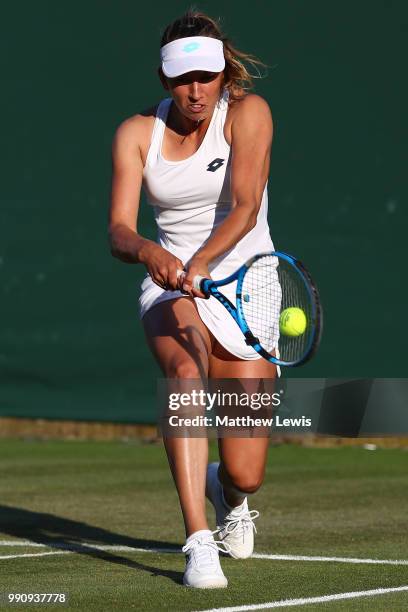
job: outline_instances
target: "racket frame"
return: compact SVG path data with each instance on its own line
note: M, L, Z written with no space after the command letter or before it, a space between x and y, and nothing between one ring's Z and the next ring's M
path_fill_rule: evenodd
M204 278L199 281L200 290L206 297L213 296L222 304L234 319L245 337L245 342L264 358L270 362L280 366L297 367L307 362L315 353L319 345L322 332L322 311L318 291L310 275L303 264L296 258L286 253L279 251L260 253L251 258L240 267L236 272L222 280L216 281ZM284 259L295 268L302 279L309 296L311 305L313 332L303 356L299 359L288 362L273 356L261 346L259 339L254 336L249 327L245 318L242 302L242 289L245 276L252 264L259 259L266 256L275 256ZM217 289L237 280L236 297L236 306L223 294Z

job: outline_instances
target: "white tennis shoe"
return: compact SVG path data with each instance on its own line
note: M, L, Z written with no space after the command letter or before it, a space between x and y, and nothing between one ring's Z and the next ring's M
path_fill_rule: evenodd
M219 551L228 552L228 546L219 541L215 541L213 535L216 531L202 530L190 535L182 549L186 556L186 568L183 579L183 584L186 586L205 589L227 587L228 582L222 570L219 559Z
M254 531L256 534L256 528L253 521L259 517L259 512L255 510L249 511L246 497L240 506L233 508L227 505L224 498L222 486L218 478L218 469L219 463L212 463L207 466L206 495L215 508L218 536L223 543L228 545L229 553L233 558L238 559L248 558L252 555L254 546Z

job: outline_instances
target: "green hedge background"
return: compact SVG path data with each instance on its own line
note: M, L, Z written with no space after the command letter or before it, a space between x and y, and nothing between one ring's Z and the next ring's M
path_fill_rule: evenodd
M1 307L0 354L1 380L0 415L145 422L154 420L156 380L160 373L146 346L137 311L137 299L143 268L114 261L109 254L106 226L110 178L110 146L115 129L122 120L165 97L156 75L160 35L165 25L189 6L181 1L147 3L143 9L134 0L22 1L3 6L1 30L2 96L2 174L0 204L0 249ZM221 19L225 29L239 48L255 54L269 65L269 73L255 88L271 105L275 128L269 192L271 233L276 247L296 254L307 263L320 288L325 312L325 330L320 353L297 374L304 376L399 377L407 376L405 353L407 292L404 278L407 225L406 160L403 156L407 140L406 36L408 8L404 1L257 2L204 1L198 7ZM140 229L143 234L154 237L153 214L142 200Z

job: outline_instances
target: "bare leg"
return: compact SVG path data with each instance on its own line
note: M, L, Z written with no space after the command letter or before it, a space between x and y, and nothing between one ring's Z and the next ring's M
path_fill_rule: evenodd
M208 355L211 350L211 339L208 331L202 322L193 301L189 298L180 298L157 305L144 316L143 323L148 343L164 374L168 378L205 379L208 375ZM178 493L184 520L187 537L198 530L208 529L205 509L205 485L208 456L208 438L187 438L165 437L164 442L170 466Z
M223 486L225 502L232 507L240 505L247 494L255 492L261 486L264 476L269 439L266 434L265 437L240 438L230 437L221 438L218 440L220 459L219 478ZM216 342L209 360L209 374L211 378L239 378L244 385L243 378L263 378L274 379L276 375L276 366L263 359L251 360L241 360L232 355Z

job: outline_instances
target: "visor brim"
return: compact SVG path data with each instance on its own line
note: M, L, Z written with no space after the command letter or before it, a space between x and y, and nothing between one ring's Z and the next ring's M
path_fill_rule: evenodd
M199 57L186 58L180 58L172 60L162 61L162 69L165 76L169 78L174 78L186 73L194 71L202 71L218 73L224 70L225 66L225 58L203 57Z

